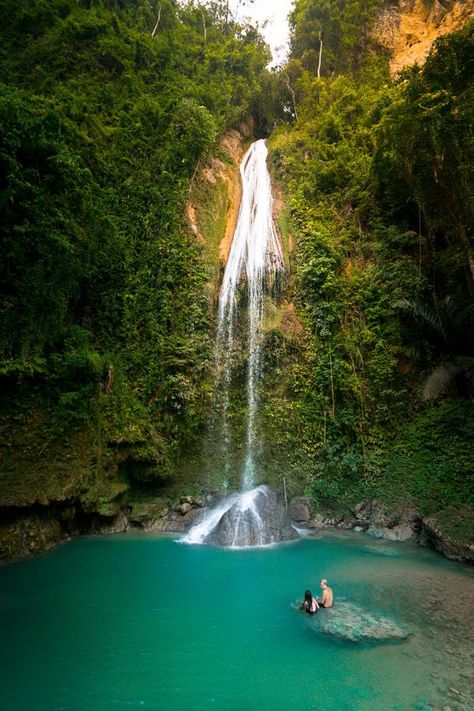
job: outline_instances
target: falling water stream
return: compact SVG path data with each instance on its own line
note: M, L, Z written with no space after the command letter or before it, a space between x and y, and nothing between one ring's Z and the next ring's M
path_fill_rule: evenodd
M229 472L232 446L229 413L230 396L237 352L237 328L246 313L247 319L246 356L247 361L246 384L246 437L241 479L243 493L239 496L233 495L224 500L188 533L182 540L187 543L216 543L233 547L252 545L262 545L293 537L293 532L282 515L273 492L262 486L256 488L256 453L259 449L258 414L262 361L264 302L265 295L275 283L278 274L284 273L284 260L280 240L273 219L273 200L270 177L266 162L268 153L265 140L258 140L252 144L244 156L241 164L242 198L236 227L219 294L218 321L215 348L216 376L215 390L216 396L215 410L218 420L214 433L220 443L225 477ZM246 309L241 307L241 301L246 292ZM279 522L277 526L272 526L268 519Z
M231 442L228 414L232 373L235 362L235 333L237 321L242 312L238 307L238 298L242 285L246 283L248 303L247 375L246 380L247 403L246 448L242 477L242 486L245 492L255 486L255 452L257 445L256 421L259 398L259 386L262 362L262 342L263 306L265 287L273 282L277 274L284 271L284 260L279 237L273 219L273 201L270 177L267 166L267 148L264 140L258 140L251 145L244 157L240 169L242 184L242 197L237 224L223 278L219 296L218 323L215 349L217 381L216 392L220 393L221 433L224 450L224 460L228 462Z

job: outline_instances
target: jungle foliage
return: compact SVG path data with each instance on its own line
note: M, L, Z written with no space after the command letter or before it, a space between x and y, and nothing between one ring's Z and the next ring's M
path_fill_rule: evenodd
M358 499L376 495L387 501L413 501L424 513L438 510L447 504L473 500L474 437L472 428L474 385L473 193L474 137L472 132L474 37L472 24L457 33L438 40L423 68L415 67L394 81L388 75L385 58L365 32L377 3L364 3L364 12L356 13L362 2L325 3L299 0L293 14L292 55L284 71L293 84L286 100L289 113L294 100L293 122L280 125L270 139L273 165L288 195L290 227L295 243L292 292L303 325L302 354L292 359L287 378L290 392L283 421L296 424L287 428L286 451L305 451L307 489L321 508L350 509ZM316 74L314 59L316 31L326 27L321 79Z
M12 446L9 423L27 422L34 412L47 413L40 448L81 428L99 432L101 442L123 450L122 458L144 465L133 470L140 479L168 475L179 451L194 441L205 419L211 330L206 268L199 247L184 221L185 205L195 169L226 128L247 117L270 53L254 29L234 23L224 2L179 4L176 0L4 0L0 33L0 238L1 242L0 311L0 372L3 415L2 444Z
M3 461L0 484L20 500L22 475L31 489L56 452L54 483L43 488L64 499L63 478L75 481L88 507L110 513L110 499L124 493L131 480L150 483L179 472L179 459L203 439L210 401L212 324L210 274L200 245L185 223L185 207L197 170L225 130L253 113L258 136L274 128L270 140L271 161L288 206L279 218L290 266L288 289L269 312L266 325L261 478L275 484L284 476L291 495L306 487L321 508L350 509L355 502L374 494L388 501L414 501L424 513L473 500L474 258L472 249L474 137L472 132L474 59L472 26L439 40L422 69L416 67L394 81L388 75L387 59L370 30L381 0L297 0L291 19L291 54L287 64L272 74L265 69L270 54L255 29L234 23L223 0L205 3L145 0L3 0L0 30L0 373ZM243 411L244 361L233 407Z

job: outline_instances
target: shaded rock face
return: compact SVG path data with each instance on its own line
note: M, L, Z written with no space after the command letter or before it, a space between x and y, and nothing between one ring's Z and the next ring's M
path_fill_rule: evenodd
M240 495L237 499L223 514L217 523L205 537L203 543L228 547L239 547L267 545L284 541L297 539L299 536L291 524L288 512L279 496L265 485Z
M38 554L51 548L66 537L61 528L60 522L49 512L42 513L30 513L27 517L3 523L0 527L0 560L12 560L27 556Z
M385 642L389 641L402 640L413 634L413 630L408 626L399 624L387 617L376 612L370 612L351 603L342 601L337 603L333 608L322 610L313 618L315 628L326 634L354 642L363 641Z

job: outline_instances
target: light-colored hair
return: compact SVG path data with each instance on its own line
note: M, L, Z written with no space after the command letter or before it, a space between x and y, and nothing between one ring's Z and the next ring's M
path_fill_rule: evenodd
M321 584L326 584L326 585L328 584L327 579L322 579L320 583Z

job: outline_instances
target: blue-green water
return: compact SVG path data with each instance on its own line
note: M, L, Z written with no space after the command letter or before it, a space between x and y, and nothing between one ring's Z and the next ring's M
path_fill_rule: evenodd
M436 708L469 709L469 677L472 666L472 604L474 587L472 571L421 549L368 540L364 535L335 534L274 548L236 551L181 545L168 538L135 535L77 540L43 556L0 568L0 708L4 711L68 709L90 711L131 709L285 709L339 711L375 711ZM315 590L322 575L328 578L336 595L411 625L416 633L404 642L379 645L344 642L323 635L312 627L310 618L290 607L308 586ZM448 605L448 589L455 590L456 602Z

